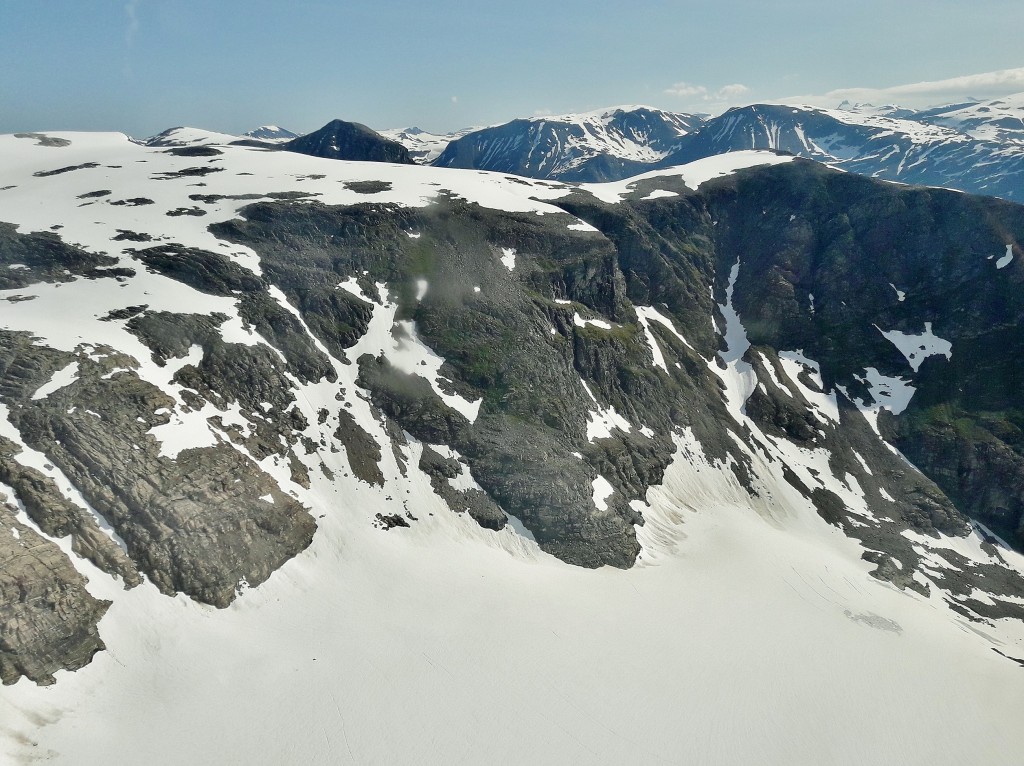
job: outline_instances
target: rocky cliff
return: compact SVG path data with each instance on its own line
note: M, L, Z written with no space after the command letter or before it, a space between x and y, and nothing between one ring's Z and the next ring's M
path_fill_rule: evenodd
M716 481L731 485L754 513L810 512L856 541L876 578L919 594L939 594L951 611L977 621L1021 618L1024 578L1008 543L1021 547L1019 403L1020 245L1024 238L1024 209L994 199L890 185L768 153L735 154L618 184L568 185L456 170L333 162L230 145L202 158L106 137L69 136L67 147L30 145L0 195L3 328L0 337L0 480L11 518L0 619L5 680L48 680L56 669L79 667L102 646L95 630L105 605L89 595L75 564L80 557L130 587L151 587L221 607L269 578L311 544L327 488L365 487L386 495L389 511L364 518L348 489L334 502L358 522L394 536L424 521L403 483L421 476L450 510L494 534L517 534L570 565L629 568L640 558L649 492L675 463L689 462L709 477L692 485L693 504Z

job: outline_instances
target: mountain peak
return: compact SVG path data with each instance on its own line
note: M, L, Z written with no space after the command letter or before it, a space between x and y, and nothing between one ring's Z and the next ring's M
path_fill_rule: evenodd
M259 140L268 141L287 141L298 137L298 134L276 125L263 125L255 129L242 134L246 137Z
M623 105L605 108L589 112L526 118L472 132L450 143L433 164L446 167L473 167L545 178L557 178L573 181L602 181L623 178L642 171L667 155L681 138L703 124L703 119L694 115L673 113L645 106Z
M165 130L158 134L147 139L143 143L148 146L161 147L177 147L198 146L216 144L228 144L237 140L237 136L186 126L177 126Z
M299 153L332 159L386 162L405 164L412 164L408 149L400 143L385 137L363 124L334 119L318 130L311 133L291 140L283 144L284 149Z

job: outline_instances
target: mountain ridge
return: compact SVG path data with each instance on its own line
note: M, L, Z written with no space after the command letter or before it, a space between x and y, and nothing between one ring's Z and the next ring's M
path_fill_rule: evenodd
M670 166L737 149L779 149L865 175L913 184L937 186L1015 200L1024 198L1024 170L1022 148L1024 112L1020 96L918 111L892 106L850 105L833 109L785 104L757 104L733 108L719 116L677 114L643 107L615 107L586 113L524 118L466 133L450 141L432 162L437 165L509 172L528 177L587 182L617 180L654 168ZM621 113L620 122L631 119L649 120L656 114L667 132L651 142L640 132L627 136L620 126L608 126L615 113Z
M833 669L847 686L913 678L927 667L955 689L974 672L993 696L979 711L1000 717L1021 642L1024 557L997 536L1020 548L1018 374L1024 208L1001 200L885 183L774 152L736 151L608 184L574 184L412 164L342 161L222 143L201 156L132 143L120 135L54 133L48 143L0 136L4 176L0 238L0 415L0 510L13 531L0 552L17 562L29 544L49 561L47 578L3 579L4 623L48 625L47 591L60 593L66 644L52 630L24 631L0 652L0 672L27 711L62 700L79 715L108 715L144 665L159 692L205 714L224 699L213 685L245 684L260 722L300 693L325 703L324 678L358 678L329 708L370 726L349 733L356 752L381 754L372 721L396 698L407 704L454 672L475 694L452 702L461 715L496 678L563 724L564 699L513 684L531 653L559 685L609 677L637 693L667 674L639 672L626 645L658 649L694 636L700 652L677 652L680 672L721 642L755 660L738 676L779 683L764 654ZM934 702L930 685L914 703L941 722L898 734L919 744L940 736L981 697ZM106 743L88 738L69 751L66 721L41 731L19 721L15 726L89 762ZM374 674L404 665L428 685L391 680L381 699L364 697ZM165 728L142 725L123 738L126 752L145 753ZM230 746L279 754L281 746L258 735ZM599 740L619 755L636 747L618 736ZM225 737L219 729L197 732L195 748ZM250 669L257 656L278 680L271 684ZM57 684L44 701L27 681ZM447 720L436 704L415 720ZM679 692L658 688L656 709ZM744 684L729 677L729 705Z

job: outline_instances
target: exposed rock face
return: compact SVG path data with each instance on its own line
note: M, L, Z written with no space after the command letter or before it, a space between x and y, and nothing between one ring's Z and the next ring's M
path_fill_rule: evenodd
M445 149L449 143L473 131L473 128L467 128L452 133L442 134L433 134L416 127L411 127L403 129L391 129L380 131L381 135L403 144L409 151L410 156L417 164L431 164Z
M174 460L160 454L160 445L145 432L171 418L159 412L175 404L167 395L129 371L103 378L121 360L108 357L96 363L84 353L77 358L78 380L40 400L28 398L66 357L40 351L22 336L6 333L0 335L0 366L7 369L5 399L11 409L9 417L27 445L45 454L118 532L137 566L165 593L181 591L219 607L229 604L241 580L254 584L264 581L279 565L309 544L316 525L303 508L252 462L227 445L184 450ZM261 396L261 388L245 386L246 372L235 368L230 374L231 385L218 386L217 397L234 397L232 391L244 390L247 396ZM219 375L213 353L199 368L184 366L178 375L195 374L199 388ZM14 488L29 508L37 497L24 471L14 474ZM108 570L137 579L127 562L107 550ZM273 381L274 366L247 380ZM60 511L52 502L42 515L52 517ZM69 531L85 525L80 514ZM54 521L46 521L56 533L64 530Z
M12 489L28 515L45 534L55 538L72 537L72 549L105 571L120 576L129 588L142 582L134 564L111 537L103 533L94 518L84 509L71 502L61 493L53 480L39 471L18 463L15 458L23 450L7 439L0 436L0 482Z
M628 310L619 295L613 250L599 237L585 244L565 228L567 217L555 223L528 216L510 217L453 201L407 214L364 206L342 209L313 205L294 206L256 205L246 209L245 219L216 228L219 236L242 244L258 243L265 268L286 295L293 296L309 327L326 344L338 345L339 335L323 333L324 319L338 312L310 299L334 274L368 272L366 282L380 281L398 286L399 312L411 316L425 342L448 360L449 376L471 399L482 398L481 414L474 425L445 405L424 378L395 371L385 359L360 358L360 385L368 389L375 406L424 443L450 445L468 458L475 478L501 507L521 518L543 547L575 564L631 566L639 550L632 525L642 520L621 493L613 497L606 512L595 514L591 499L595 469L568 453L585 445L587 399L573 362L577 342L585 373L599 392L613 358L622 353L643 359L644 347L636 345L636 329L623 330L623 339L592 333L572 341L574 308L524 294L518 280L526 278L553 296L551 284L566 284L613 317ZM522 275L512 276L496 257L493 240L505 246L524 246L560 260L546 267L525 266ZM304 245L305 257L298 264L291 254L308 231L320 232L317 246ZM419 277L433 285L428 298L417 303L411 289ZM472 513L493 527L504 524L491 508ZM625 393L608 380L624 411L633 411ZM508 285L484 294L472 291L475 284ZM349 310L331 323L331 327L352 325ZM549 334L552 320L564 328L571 338ZM661 441L662 469L671 451L670 442ZM424 232L418 240L406 237L403 227ZM371 481L374 474L365 466L359 473ZM275 232L273 245L266 241L269 231Z
M852 397L863 397L863 369L912 380L917 390L906 409L893 420L879 420L896 445L937 483L961 509L1021 545L1022 495L1016 478L1023 465L1018 416L1022 394L1015 384L1022 343L1019 329L1024 316L1018 255L1024 231L1020 207L939 190L881 186L855 176L831 173L813 165L801 164L799 172L777 173L770 170L721 185L712 194L719 223L716 228L724 250L743 255L734 298L753 342L800 349L819 362L826 386L843 385ZM920 356L907 359L883 331L907 334ZM920 351L929 342L926 328L952 344L948 355ZM1008 253L1015 257L1001 269L996 261Z
M11 589L0 630L34 621L39 634L10 645L5 681L80 665L100 646L94 630L103 606L89 598L66 556L44 539L71 537L72 550L131 587L145 577L163 591L226 607L245 586L257 586L311 543L320 495L340 473L354 493L391 492L391 483L413 478L461 517L504 535L524 528L543 550L579 567L633 566L648 492L673 460L701 459L753 507L805 508L859 541L876 577L925 594L939 588L950 607L976 620L1021 616L1024 581L979 522L1021 544L1021 358L1023 209L995 200L883 184L800 161L745 170L689 189L677 177L641 180L614 204L585 189L516 181L500 188L513 210L487 208L432 183L419 207L400 202L404 173L440 175L437 169L391 168L388 182L342 176L328 181L347 203L327 204L328 187L305 175L291 190L248 188L228 161L266 154L226 146L203 192L145 198L105 177L108 195L75 187L70 205L90 204L89 221L110 215L108 254L57 235L0 226L0 267L7 273L3 299L14 302L71 294L83 328L61 334L39 313L40 336L11 308L0 333L0 481L40 536L48 575L27 571L64 599L49 612L24 611ZM363 519L392 536L416 533L420 510L399 499ZM151 149L153 185L190 169L196 158ZM983 562L930 547L942 535L977 541ZM165 213L186 201L201 203L213 225ZM529 196L543 193L552 199L539 216ZM178 233L199 231L184 245Z
M96 600L84 589L85 581L55 544L44 539L15 518L15 508L0 501L0 681L10 685L23 675L39 684L54 683L53 673L61 669L75 670L89 663L94 654L105 647L97 632L97 625L110 603Z
M23 235L16 234L12 225L0 222L0 291L26 287L39 281L52 282L69 282L80 276L92 278L124 276L124 272L108 268L116 263L116 259L102 254L91 253L65 244L57 234L52 232L35 232Z
M313 156L333 159L413 164L405 146L382 136L364 125L340 120L333 120L317 131L285 142L280 146L285 150Z

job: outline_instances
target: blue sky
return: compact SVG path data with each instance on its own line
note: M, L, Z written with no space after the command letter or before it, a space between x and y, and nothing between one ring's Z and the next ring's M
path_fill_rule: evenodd
M337 117L381 128L414 125L437 131L500 122L518 116L586 110L614 104L642 103L679 111L718 111L735 104L793 99L834 106L843 97L918 106L1024 91L1024 3L1019 0L882 0L741 2L737 0L525 0L498 2L463 0L274 2L259 0L0 0L0 132L49 129L120 130L141 137L181 123L235 134L269 122L305 133Z

